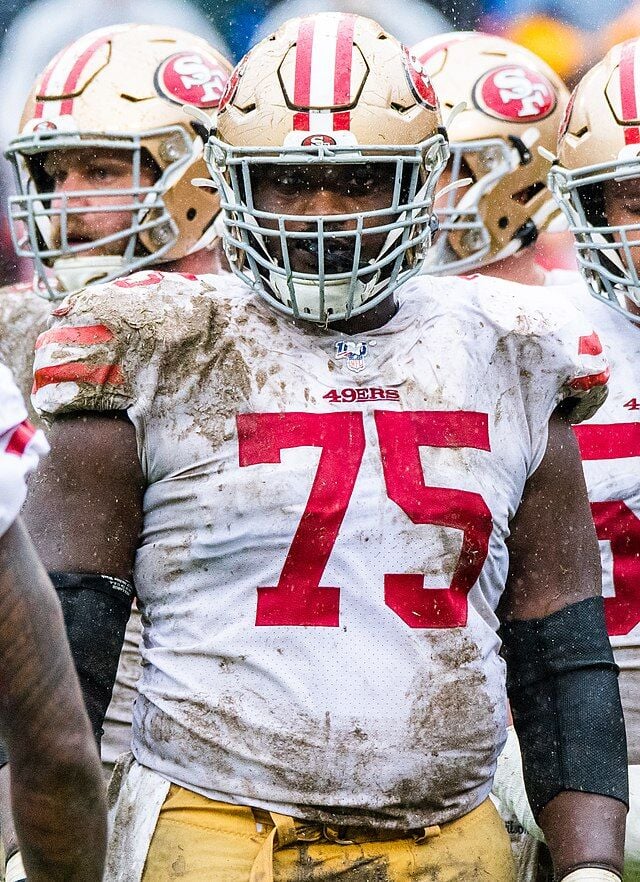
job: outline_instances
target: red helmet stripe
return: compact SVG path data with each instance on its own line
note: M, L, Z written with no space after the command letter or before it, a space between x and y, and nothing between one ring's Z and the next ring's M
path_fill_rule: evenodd
M83 71L94 54L97 50L110 41L110 35L104 35L89 46L79 57L73 66L65 83L64 87L63 94L67 95L74 92ZM62 103L60 113L63 115L72 113L73 105L73 98L67 98Z
M65 50L62 50L57 53L45 70L40 88L38 91L36 101L35 118L42 118L44 111L44 101L38 99L47 95L47 89L55 68L62 55L64 54Z
M636 71L636 53L640 42L633 40L623 45L621 54L620 67L620 77L621 107L623 120L636 120L638 116L635 75ZM624 126L625 144L640 144L640 129L636 126Z
M341 19L337 34L334 81L334 105L338 106L351 103L351 80L353 53L353 41L355 26L355 15L345 15ZM342 111L334 114L333 127L335 131L342 131L349 130L351 122L351 116L349 111Z
M478 32L461 32L458 34L451 34L447 37L438 41L433 45L426 49L422 48L426 44L431 43L431 38L420 42L411 48L411 54L415 56L422 65L440 52L448 48L452 45L456 44L465 40L472 36L478 35Z
M300 21L296 50L294 100L296 106L310 107L312 56L314 29L314 21L311 17ZM308 131L310 124L309 112L299 112L294 115L294 130Z

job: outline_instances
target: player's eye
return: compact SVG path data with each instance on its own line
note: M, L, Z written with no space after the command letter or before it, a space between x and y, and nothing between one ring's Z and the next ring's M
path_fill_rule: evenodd
M309 182L306 176L294 170L289 171L285 170L278 173L276 180L276 185L281 192L290 195L304 192L309 189Z
M376 176L371 165L365 165L363 166L354 168L346 182L345 190L347 195L354 196L362 196L373 192L376 185Z

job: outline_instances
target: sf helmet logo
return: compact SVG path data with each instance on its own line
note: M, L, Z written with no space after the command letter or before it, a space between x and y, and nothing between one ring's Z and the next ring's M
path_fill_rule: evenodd
M37 132L56 131L58 127L54 121L48 120L42 120L33 125L33 133Z
M222 112L230 102L234 101L239 85L240 81L245 69L247 56L245 55L233 70L227 82L219 103L218 112Z
M154 78L156 89L160 95L179 105L188 104L203 108L214 108L218 106L224 92L227 81L227 73L217 60L201 53L184 51L167 58L158 68Z
M525 122L544 119L554 111L557 103L555 89L549 80L543 75L529 68L517 65L509 65L493 69L484 75L475 85L473 97L476 106L492 117L503 120L521 121Z
M433 111L438 110L438 100L433 86L429 77L420 61L419 61L405 45L404 50L404 62L405 72L408 84L413 95L417 102L422 105Z
M336 140L331 136L323 134L314 134L305 138L302 142L301 146L332 146L337 144Z

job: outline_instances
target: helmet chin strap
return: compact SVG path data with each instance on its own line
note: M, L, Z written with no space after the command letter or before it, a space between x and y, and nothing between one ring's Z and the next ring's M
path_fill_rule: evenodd
M56 260L52 267L53 271L62 291L72 293L108 277L113 278L120 274L126 273L126 263L122 256L77 256L75 257L63 257Z

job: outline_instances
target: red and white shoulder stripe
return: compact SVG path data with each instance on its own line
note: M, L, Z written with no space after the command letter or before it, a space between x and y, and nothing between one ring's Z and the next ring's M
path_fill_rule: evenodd
M569 384L570 388L579 394L598 387L606 386L610 376L610 370L605 357L603 347L597 333L594 331L590 334L579 337L578 344L578 355L580 359L580 367L584 369L585 373L572 379Z
M31 396L37 409L49 410L43 406L50 396L51 387L56 387L55 397L70 402L78 396L80 385L101 388L107 386L117 389L124 385L124 376L114 351L114 333L103 324L88 324L54 328L41 334L37 340L34 364L34 383Z

